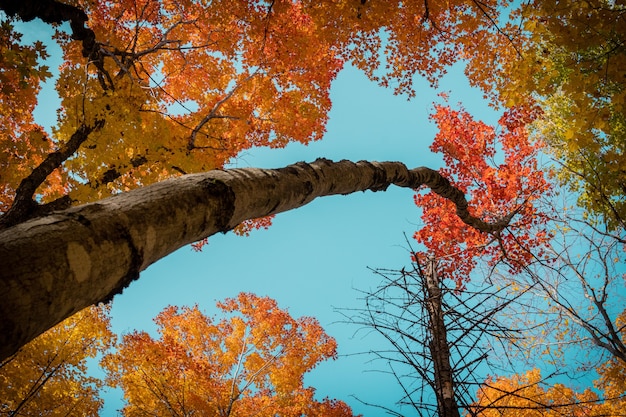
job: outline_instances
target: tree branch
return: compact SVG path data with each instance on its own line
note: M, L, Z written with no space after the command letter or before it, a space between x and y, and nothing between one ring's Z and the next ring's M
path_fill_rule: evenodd
M139 273L153 263L179 248L220 232L227 232L245 220L283 212L303 206L321 196L347 194L366 190L381 191L392 185L416 189L424 185L456 204L457 215L467 224L486 233L496 233L506 226L506 221L489 223L470 215L464 194L436 171L423 167L410 170L400 162L337 162L321 159L311 163L300 163L273 170L251 168L213 171L178 177L88 204L71 208L26 221L0 231L0 318L0 360L16 351L19 347L72 314L92 304L108 301L139 277Z
M54 201L40 206L33 198L37 189L55 169L59 168L65 160L72 156L87 139L90 133L100 128L104 125L104 121L98 121L94 127L90 126L82 125L76 130L67 143L60 149L47 155L43 162L39 165L25 178L20 183L17 189L15 198L11 207L0 219L0 230L12 226L29 219L49 212L53 210L64 209L69 207L70 202L69 197L65 196Z
M97 40L94 31L85 25L88 19L86 13L80 8L53 0L22 0L18 1L10 0L0 0L0 9L5 11L8 16L16 16L25 22L38 18L49 24L60 24L65 22L69 22L72 32L72 39L82 42L82 55L95 65L98 70L100 82L104 90L113 87L111 78L104 68L104 55ZM109 83L109 87L104 80L105 76Z

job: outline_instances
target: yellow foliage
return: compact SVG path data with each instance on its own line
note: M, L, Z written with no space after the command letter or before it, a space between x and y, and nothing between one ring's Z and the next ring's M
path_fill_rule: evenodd
M614 357L609 359L606 363L599 367L598 372L600 377L596 382L596 387L604 391L604 395L607 399L605 406L607 410L607 415L621 415L626 406L626 363L618 358ZM615 324L617 329L624 329L626 322L626 309L618 317ZM626 343L626 336L624 336L622 331L622 341Z
M541 372L537 369L533 369L523 374L517 374L510 377L490 377L480 387L477 394L477 400L471 410L481 417L500 416L525 416L529 417L570 415L574 416L599 417L623 415L626 404L626 363L618 357L611 357L596 369L600 377L594 382L595 387L601 394L597 394L589 388L579 393L562 384L549 385L542 380ZM617 317L615 325L617 329L623 329L626 322L626 310ZM626 337L622 336L622 340L626 341Z
M472 406L472 412L481 417L543 417L568 415L569 416L605 416L604 411L598 403L596 394L589 389L581 393L577 393L562 384L555 384L551 386L546 386L538 369L533 369L522 375L514 375L509 378L501 377L487 379L479 389L477 402Z
M103 383L100 379L87 375L87 360L105 352L115 343L115 337L109 327L109 307L99 306L83 310L51 329L20 349L17 353L0 364L0 415L39 416L66 416L70 415L97 416L103 402L98 395Z
M590 213L604 217L612 227L626 225L626 199L624 195L626 184L626 118L626 80L623 75L626 64L626 25L623 17L626 12L622 3L605 0L594 0L589 2L546 0L537 0L527 4L522 4L513 16L514 20L523 22L523 29L517 42L521 57L502 62L500 76L493 77L491 85L497 89L501 102L508 104L523 101L538 101L546 113L539 123L538 135L541 140L547 139L548 149L563 165L559 172L560 178L581 194L580 202Z

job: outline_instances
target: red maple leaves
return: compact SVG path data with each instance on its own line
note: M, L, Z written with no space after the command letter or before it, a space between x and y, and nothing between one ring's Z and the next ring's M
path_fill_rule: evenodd
M446 167L439 170L455 185L470 197L470 210L472 214L492 222L502 221L512 216L508 226L501 232L492 235L480 232L462 223L455 214L453 203L431 192L415 194L415 203L423 209L422 219L425 225L413 237L426 247L428 253L433 255L440 261L441 273L457 282L459 288L467 281L479 257L488 259L490 266L504 259L513 273L542 251L536 251L550 236L545 227L547 216L538 207L537 200L551 190L542 170L538 169L537 157L542 144L529 138L527 126L540 114L538 108L520 107L508 109L499 120L497 129L475 119L464 109L455 110L446 105L435 105L435 113L431 116L440 130L430 147L432 151L442 153ZM424 252L419 252L416 257L426 256Z

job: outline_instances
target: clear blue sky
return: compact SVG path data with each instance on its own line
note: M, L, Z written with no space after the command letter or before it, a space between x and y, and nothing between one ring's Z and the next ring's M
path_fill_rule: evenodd
M353 354L386 347L379 339L355 326L343 323L337 308L359 308L364 306L357 291L376 287L379 278L366 268L399 268L409 264L403 233L410 235L420 226L419 210L413 205L411 190L392 188L386 192L368 193L322 198L303 208L277 216L272 227L266 231L259 231L246 238L231 234L212 236L201 254L186 247L153 265L134 283L113 301L112 322L114 331L121 333L136 330L154 331L153 317L168 305L199 305L208 314L215 313L214 302L244 291L270 296L294 316L314 316L339 343L339 360L322 364L307 377L306 383L317 388L318 396L341 399L351 405L354 411L368 417L382 415L381 411L360 405L352 396L391 407L401 395L399 388L390 377L374 371L385 368L385 363L371 362L372 357ZM311 161L318 157L333 159L400 160L410 167L421 166L440 167L440 157L431 154L428 148L435 134L435 126L427 119L439 91L450 91L450 103L460 102L477 117L493 123L497 117L487 106L479 91L469 88L460 68L456 67L442 80L439 90L431 89L426 82L417 81L418 97L410 101L372 83L356 70L349 68L341 72L332 89L333 109L324 139L306 147L296 143L280 150L256 149L246 152L233 162L233 166L279 167L300 161ZM57 104L53 95L46 91L35 114L39 122L48 125L54 121ZM120 391L107 394L103 416L113 416L122 404ZM28 25L25 41L44 38L51 31L44 24ZM53 63L60 59L57 51L51 49Z

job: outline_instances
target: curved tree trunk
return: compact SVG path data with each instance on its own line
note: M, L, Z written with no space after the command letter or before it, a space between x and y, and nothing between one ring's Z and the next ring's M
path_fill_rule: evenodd
M96 202L71 208L27 221L0 231L0 359L7 357L33 338L79 310L96 303L109 301L151 264L183 246L219 232L226 232L245 220L282 212L302 206L320 196L352 193L367 190L377 191L386 189L390 184L416 189L423 185L456 203L458 215L468 224L486 232L502 230L510 218L496 224L488 224L469 215L464 195L437 172L427 168L408 169L399 162L359 162L318 160L311 164L301 163L274 170L252 168L214 171L175 178Z

